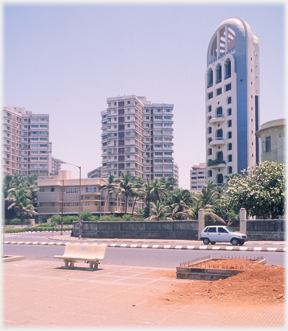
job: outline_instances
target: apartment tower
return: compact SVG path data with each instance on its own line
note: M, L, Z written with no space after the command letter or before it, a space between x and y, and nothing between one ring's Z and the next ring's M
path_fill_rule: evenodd
M258 129L259 117L259 43L257 37L253 34L249 25L242 18L230 18L220 24L213 34L208 47L206 77L206 147L207 181L213 181L220 185L233 173L240 173L249 166L259 162L259 142L255 134Z
M133 176L151 180L158 178L173 176L173 104L152 104L143 97L132 95L119 97L107 98L108 108L101 112L102 120L102 160L101 177L104 178L112 174L116 177L121 177L121 173L129 171Z
M2 152L3 175L9 175L20 174L23 176L27 176L35 174L39 176L48 176L51 168L51 143L49 143L49 115L45 114L33 114L22 107L16 107L11 106L7 107L4 107L2 113L2 139L3 143Z

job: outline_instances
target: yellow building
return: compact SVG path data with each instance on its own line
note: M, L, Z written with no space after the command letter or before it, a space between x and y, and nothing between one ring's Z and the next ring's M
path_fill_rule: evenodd
M58 175L45 178L38 177L38 186L39 190L38 197L38 213L39 217L47 216L56 214L71 215L79 215L79 211L89 211L95 214L101 215L106 214L123 214L125 211L125 198L120 194L113 193L112 196L108 197L107 191L101 191L101 186L105 183L104 179L96 178L87 178L81 179L81 194L79 194L79 179L71 179L71 171L60 170ZM131 214L133 207L133 201L130 197L128 201L127 210L127 214ZM143 203L138 201L134 206L134 210L141 209L143 208ZM79 209L79 201L81 201L81 205Z

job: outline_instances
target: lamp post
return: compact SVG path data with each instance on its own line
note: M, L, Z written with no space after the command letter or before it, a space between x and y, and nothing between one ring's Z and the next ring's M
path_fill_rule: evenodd
M59 163L64 164L66 164L77 167L79 170L79 237L77 238L81 239L82 234L82 230L81 213L81 166L79 166L62 161Z

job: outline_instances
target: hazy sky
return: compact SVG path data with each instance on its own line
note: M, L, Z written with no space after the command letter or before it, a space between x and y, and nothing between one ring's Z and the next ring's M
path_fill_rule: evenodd
M189 173L192 166L205 161L205 78L207 47L214 32L220 23L231 17L241 17L249 24L254 34L258 37L260 46L260 123L284 117L284 44L285 8L282 2L272 4L255 2L243 2L243 5L223 5L203 1L201 5L191 1L180 4L170 2L154 5L142 3L110 4L91 3L83 5L79 4L14 4L5 1L2 9L4 30L3 39L3 106L25 107L28 112L50 114L50 140L52 144L52 156L73 164L81 165L83 178L87 177L87 173L101 165L101 119L100 112L107 107L106 98L127 95L144 96L153 103L174 103L174 159L179 164L180 180L180 187L188 189L190 184ZM73 178L78 178L78 169L64 164L61 169L72 170Z

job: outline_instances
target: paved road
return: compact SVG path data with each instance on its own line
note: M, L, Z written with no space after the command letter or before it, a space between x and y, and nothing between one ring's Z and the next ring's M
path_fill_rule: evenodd
M155 249L151 248L143 249L118 247L108 247L103 263L108 264L132 266L141 266L163 268L175 268L184 262L201 259L205 257L231 257L254 258L264 257L269 265L279 265L284 267L285 261L285 253L281 252L235 251L217 251L195 250L169 249ZM65 246L35 245L15 245L5 244L5 254L8 255L24 256L27 260L41 260L54 261L54 255L62 255L64 252Z

